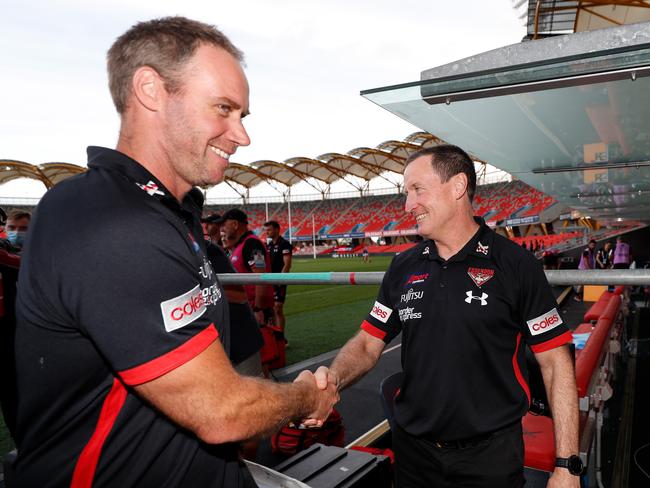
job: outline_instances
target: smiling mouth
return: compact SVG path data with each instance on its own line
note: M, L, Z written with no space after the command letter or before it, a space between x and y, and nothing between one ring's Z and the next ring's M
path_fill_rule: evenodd
M209 145L209 147L211 151L218 155L220 157L228 161L231 154L228 153L214 146Z
M417 215L415 217L416 222L419 222L426 218L427 214L425 213Z

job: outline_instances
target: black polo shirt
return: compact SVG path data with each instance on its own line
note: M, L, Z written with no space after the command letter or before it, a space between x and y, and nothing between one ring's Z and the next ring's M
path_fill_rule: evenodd
M277 242L271 242L266 244L270 255L271 263L271 271L274 273L280 273L284 267L284 255L292 255L293 248L291 244L281 236L278 236Z
M435 243L428 239L394 258L383 280L377 300L362 326L367 332L388 342L402 331L402 362L405 378L396 402L396 420L401 427L411 434L438 440L454 440L470 438L505 427L521 418L528 409L530 400L523 340L537 353L571 341L571 335L556 308L556 303L539 262L527 251L489 229L479 218L480 228L462 250L446 261L439 257Z
M248 473L239 461L235 445L211 446L203 443L136 396L132 387L156 379L195 357L219 338L228 350L228 318L224 293L206 256L200 223L201 201L190 192L181 205L156 178L135 161L116 151L90 146L88 172L61 182L45 194L35 211L20 271L17 304L16 356L18 395L16 486L96 486L243 486Z

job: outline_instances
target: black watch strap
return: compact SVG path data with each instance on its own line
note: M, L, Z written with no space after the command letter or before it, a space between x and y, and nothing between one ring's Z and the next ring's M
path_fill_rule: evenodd
M584 472L585 468L580 457L576 455L572 455L567 458L556 458L555 466L565 468L569 471L570 474L577 476L581 476Z

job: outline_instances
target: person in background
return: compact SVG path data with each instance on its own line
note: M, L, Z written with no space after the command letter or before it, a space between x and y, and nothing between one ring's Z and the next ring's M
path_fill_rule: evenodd
M222 245L221 240L221 229L223 222L223 220L220 215L216 214L212 214L202 219L202 223L204 224L205 228L205 233L209 242L215 245L220 246Z
M583 251L581 255L578 267L579 270L587 270L596 269L596 240L591 239L588 244L588 245ZM580 285L575 288L576 293L573 300L579 301L583 301L584 286Z
M607 241L601 249L598 250L596 256L596 262L599 269L608 269L613 267L614 250L611 242Z
M293 246L280 235L280 224L276 221L272 220L264 223L264 227L267 237L267 241L266 245L271 261L271 271L274 273L289 273L291 269L292 261ZM286 298L287 290L287 285L273 285L274 297L274 308L275 324L283 333L285 328L286 322L283 309Z
M616 246L614 251L613 264L613 268L618 269L629 269L632 261L632 255L630 245L626 242L622 236L618 236L616 242Z
M19 251L22 250L29 227L31 219L31 214L32 213L20 210L13 210L8 215L5 227L7 241Z
M222 230L227 240L235 242L230 251L231 262L238 273L271 273L270 259L265 246L262 242L248 227L248 219L246 213L239 209L234 208L224 212ZM270 285L244 285L248 301L260 325L265 325L273 322L273 291Z

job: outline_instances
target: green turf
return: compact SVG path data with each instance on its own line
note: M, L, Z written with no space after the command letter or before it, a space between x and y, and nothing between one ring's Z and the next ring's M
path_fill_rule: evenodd
M361 322L365 317L374 301L378 289L378 285L290 285L285 305L285 314L287 318L286 335L290 345L287 351L287 364L291 364L340 347L357 331ZM361 258L337 259L332 258L304 259L295 259L291 272L350 271L386 271L392 257L373 257L371 263L363 263Z

